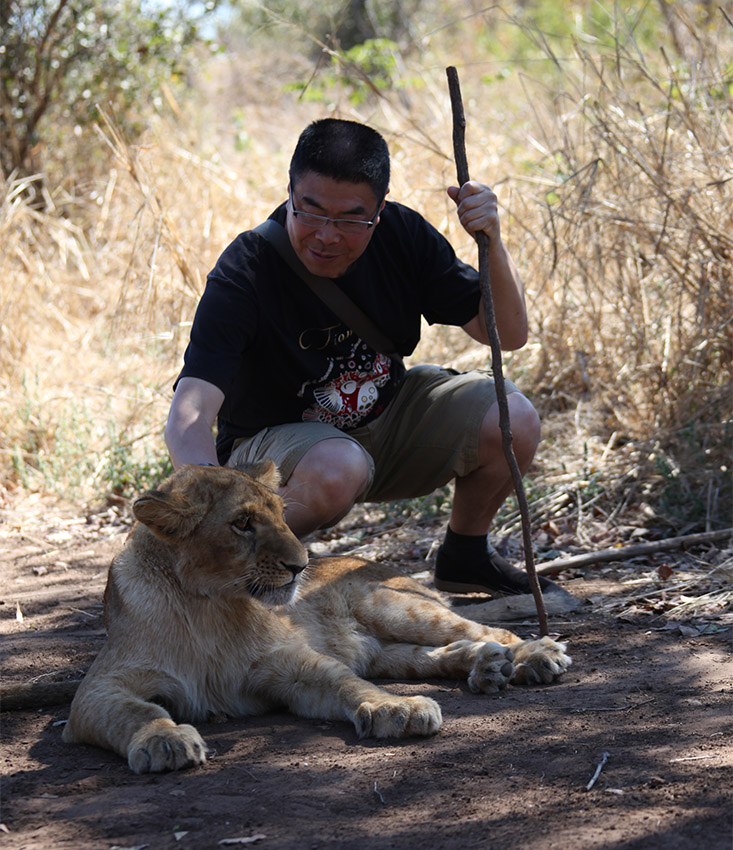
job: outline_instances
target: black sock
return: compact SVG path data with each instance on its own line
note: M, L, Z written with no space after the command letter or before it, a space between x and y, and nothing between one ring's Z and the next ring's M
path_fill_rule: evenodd
M487 538L486 534L478 535L467 535L456 533L448 526L446 530L443 546L444 552L448 555L460 557L471 563L481 562L489 553Z
M445 538L442 544L452 549L456 549L460 552L480 552L481 550L488 551L486 543L488 537L484 534L459 534L449 526L445 529Z

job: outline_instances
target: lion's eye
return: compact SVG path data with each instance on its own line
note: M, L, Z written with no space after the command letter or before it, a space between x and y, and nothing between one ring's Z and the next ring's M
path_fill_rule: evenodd
M239 534L250 534L254 532L254 529L251 523L249 516L243 516L233 521L231 524L234 531Z

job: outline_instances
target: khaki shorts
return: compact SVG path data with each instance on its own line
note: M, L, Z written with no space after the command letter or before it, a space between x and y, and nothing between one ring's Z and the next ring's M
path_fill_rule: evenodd
M349 439L361 445L367 454L371 468L370 482L358 501L384 501L422 496L432 492L457 476L464 476L478 467L478 445L480 425L487 411L496 401L495 384L487 372L480 370L463 373L428 365L420 365L410 369L396 396L377 419L364 426L345 432L323 422L291 423L270 427L236 444L227 465L231 466L266 458L275 460L285 484L304 454L319 441L336 438ZM506 380L507 393L519 391L515 385Z

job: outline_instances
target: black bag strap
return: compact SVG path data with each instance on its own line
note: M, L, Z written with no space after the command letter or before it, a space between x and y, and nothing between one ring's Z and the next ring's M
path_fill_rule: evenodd
M340 318L367 343L377 351L392 357L401 357L395 345L354 303L332 279L312 274L298 258L290 242L286 229L273 219L268 219L253 229L268 240L287 264L336 315Z

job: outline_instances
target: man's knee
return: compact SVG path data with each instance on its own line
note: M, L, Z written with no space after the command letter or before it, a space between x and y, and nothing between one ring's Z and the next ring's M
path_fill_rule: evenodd
M510 394L507 399L512 433L515 439L519 439L529 448L536 449L539 443L541 434L541 423L539 415L530 401L524 396L516 392Z
M286 488L305 484L311 491L308 496L315 501L324 501L334 504L341 502L351 504L367 489L372 477L372 464L366 451L357 443L351 440L335 438L321 441L308 450L296 467L290 479L286 483Z
M533 456L539 444L541 427L539 414L529 400L519 392L513 392L508 395L507 400L513 448L517 454L529 459ZM481 431L481 447L480 454L486 461L486 456L502 450L502 440L500 426L499 406L497 401L489 410L485 416Z

